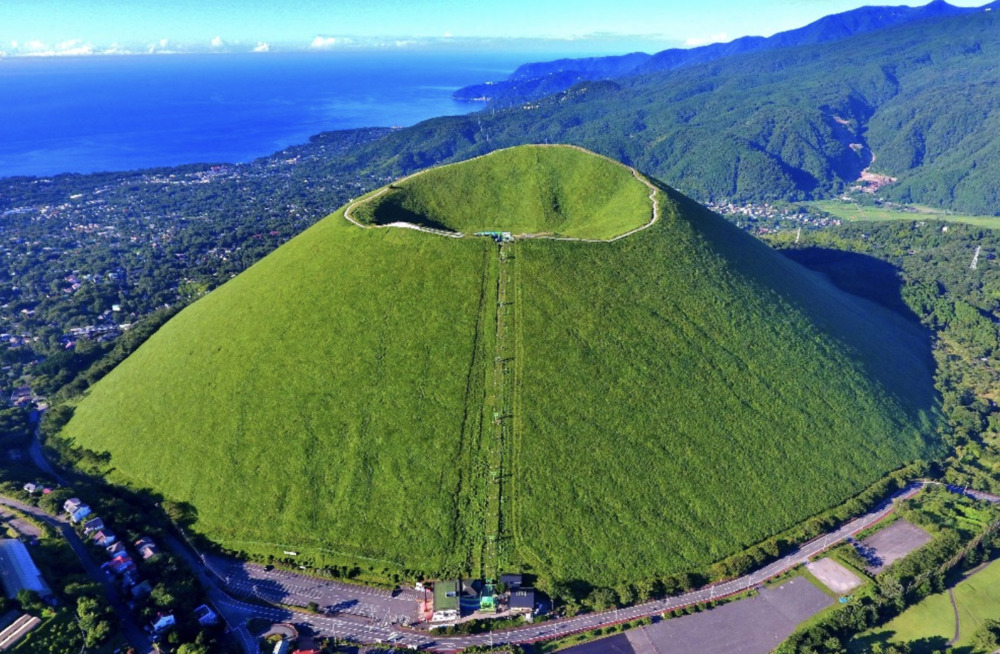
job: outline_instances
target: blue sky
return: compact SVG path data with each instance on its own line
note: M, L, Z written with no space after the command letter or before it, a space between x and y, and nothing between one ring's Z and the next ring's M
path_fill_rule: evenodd
M462 48L554 51L599 54L699 45L748 35L768 35L807 24L827 14L849 10L866 3L853 0L703 0L696 2L673 0L515 0L483 2L476 0L301 0L292 3L275 0L0 0L0 52L11 54L89 54L107 52L232 51L264 51L351 48ZM952 0L952 4L971 6L983 4L985 0ZM901 4L887 0L870 4Z

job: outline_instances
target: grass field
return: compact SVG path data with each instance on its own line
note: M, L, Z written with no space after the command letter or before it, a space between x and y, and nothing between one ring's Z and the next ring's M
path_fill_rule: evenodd
M903 220L907 221L916 220L935 220L964 223L990 228L1000 228L1000 216L973 215L959 214L934 209L917 205L909 205L915 211L905 211L898 209L876 206L864 206L839 200L825 200L803 203L803 204L823 211L839 218L852 221L888 221Z
M73 608L63 607L42 618L41 624L8 652L12 654L65 654L69 652L85 652L89 654L112 654L116 649L114 640L95 648L83 649L84 640L74 616Z
M198 528L235 550L264 545L280 551L311 546L406 568L447 570L466 567L467 535L457 519L469 498L478 452L473 437L482 394L480 312L488 311L493 245L482 238L456 242L407 230L362 231L338 217L325 220L220 289L185 310L97 386L80 405L67 433L92 449L110 450L121 479L163 490L169 498L186 500L198 507Z
M515 498L518 544L525 561L565 579L584 579L609 584L632 578L697 569L809 517L857 492L894 467L927 451L920 432L928 426L933 403L926 337L919 329L866 302L845 295L688 200L674 195L660 223L638 235L607 245L530 241L517 245L522 323L522 405Z
M950 641L955 633L954 611L948 594L944 592L927 597L881 628L869 632L859 638L852 651L863 652L865 643L888 640L894 642L907 642L917 640L927 640L933 642ZM970 646L975 632L985 619L996 619L1000 614L1000 563L994 562L982 570L960 582L953 589L959 611L960 637L954 646L963 647Z
M524 146L498 151L468 162L432 169L392 185L388 192L358 207L352 216L364 222L379 224L404 221L466 233L495 230L524 234L544 234L582 238L607 239L640 227L651 219L650 189L636 179L625 166L597 156L582 156L578 150L564 146Z
M196 530L229 548L262 553L300 552L299 561L341 560L376 569L440 575L529 568L546 580L580 580L606 585L684 571L695 571L840 502L902 463L928 454L934 403L928 337L919 328L867 302L848 296L673 191L660 191L663 218L650 228L610 244L522 239L500 251L488 238L451 239L404 229L359 229L337 212L178 315L89 392L64 432L80 446L111 453L112 478L152 489L197 507ZM545 202L515 207L519 222L481 225L609 235L649 222L649 189L621 167L596 158L623 187L608 193L587 154L571 149L527 148L493 201L516 202L510 187L539 189L538 197L557 197L566 222L550 225ZM452 203L472 192L457 167L434 170ZM569 162L532 164L539 151ZM585 198L562 198L570 187ZM573 184L558 177L564 166Z

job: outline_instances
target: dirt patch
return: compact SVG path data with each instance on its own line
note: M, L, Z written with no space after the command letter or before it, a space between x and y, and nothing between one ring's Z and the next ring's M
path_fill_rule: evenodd
M832 591L842 596L846 595L863 583L859 577L841 564L828 557L809 563L805 566L808 571Z

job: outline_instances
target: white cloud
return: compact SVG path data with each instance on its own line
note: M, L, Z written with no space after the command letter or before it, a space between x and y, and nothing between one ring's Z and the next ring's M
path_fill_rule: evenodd
M258 42L258 44L253 48L252 52L259 52L263 53L270 52L271 47L268 43L264 42Z
M394 43L397 48L404 48L416 45L419 43L414 40L398 40Z
M450 32L446 32L443 34L443 38L447 38L449 39L453 37L452 33Z
M722 32L717 34L706 37L693 37L688 39L683 43L687 47L696 47L716 43L724 43L733 39L725 32Z
M109 55L116 55L120 54L124 55L129 54L134 54L133 51L123 47L118 43L113 43L100 54Z
M94 48L92 44L88 43L84 43L78 40L72 40L70 41L66 41L60 44L54 54L69 56L94 54Z
M164 38L162 38L159 42L159 46L163 48L167 47L168 43L169 43L168 39Z
M316 36L309 47L315 49L328 49L338 45L338 38L333 37Z
M11 47L16 50L19 46L19 44L17 40L13 40L9 43L11 43Z
M211 46L214 48L219 48L225 46L225 41L219 36L215 36L211 41Z

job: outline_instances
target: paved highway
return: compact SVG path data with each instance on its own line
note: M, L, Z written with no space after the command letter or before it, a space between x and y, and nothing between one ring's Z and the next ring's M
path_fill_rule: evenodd
M452 652L476 645L536 642L645 617L747 591L807 561L818 554L882 520L893 511L898 502L916 495L922 488L935 482L916 481L912 483L867 513L854 519L836 530L805 543L792 552L767 566L744 576L676 596L615 610L550 621L497 633L436 638L433 634L408 627L415 619L417 594L408 590L397 593L325 580L282 570L272 570L214 555L204 556L176 538L168 538L165 545L188 562L207 592L210 600L248 653L256 653L256 643L246 627L246 620L255 618L309 625L318 635L349 639L363 643L390 642L442 652ZM152 651L149 641L131 618L108 578L100 573L83 544L65 521L13 500L0 499L1 503L29 512L59 529L77 553L89 574L105 584L131 643L144 653ZM332 615L319 615L266 604L305 606L314 601L323 609L333 608ZM951 491L981 500L1000 502L1000 497L953 486L945 486Z
M807 561L812 557L879 522L891 513L899 501L912 497L931 482L913 482L867 513L854 519L838 529L806 543L784 557L753 573L677 596L616 610L544 622L498 633L437 638L430 633L409 628L401 617L413 615L416 596L411 590L394 597L389 592L323 580L287 571L269 570L216 556L200 558L187 549L186 554L213 590L213 600L238 632L245 619L252 617L308 624L321 635L367 642L390 641L442 652L456 651L474 645L535 642L644 617L737 594L753 588ZM324 608L334 601L342 605L343 611L333 616L317 615L276 607L268 607L236 599L241 596L258 600L303 606L314 600ZM948 486L949 490L997 503L1000 497ZM183 547L179 541L173 545Z

